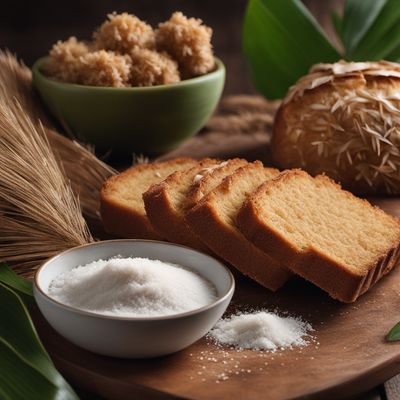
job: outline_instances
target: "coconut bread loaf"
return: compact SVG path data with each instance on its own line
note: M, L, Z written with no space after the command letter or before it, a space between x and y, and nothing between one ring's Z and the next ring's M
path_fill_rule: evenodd
M148 190L143 193L143 199L147 215L153 228L159 235L172 242L186 245L198 249L205 250L205 246L201 242L192 232L185 223L183 216L183 206L185 203L187 194L196 177L200 174L204 174L213 168L217 168L222 162L215 159L205 159L192 166L189 168L174 172L164 180L151 186Z
M159 239L163 238L152 227L146 215L142 198L142 193L146 191L151 185L162 181L170 174L178 170L187 169L192 167L199 162L189 158L179 158L169 161L156 163L136 165L119 174L110 177L104 184L100 193L100 212L103 224L106 231L122 237L130 238Z
M400 64L385 61L373 62L349 62L342 61L332 64L318 64L312 67L309 73L290 88L275 117L271 148L272 161L282 169L301 168L315 176L323 172L353 192L365 195L378 194L400 195L400 182L399 178L400 158L399 136L400 122L398 117L400 108Z
M327 292L334 298L344 302L353 302L393 268L398 258L400 238L400 224L398 220L388 215L381 210L345 191L338 185L325 176L320 175L315 178L300 170L292 170L284 172L260 186L244 203L237 216L237 223L244 235L256 245L277 260L283 260L292 271L315 284Z
M235 223L236 215L247 196L255 190L259 185L277 175L280 171L264 167L260 161L243 166L227 177L213 190L204 196L197 205L188 211L186 215L186 220L191 229L196 233L207 246L222 258L230 263L243 273L269 289L275 291L285 283L290 274L283 264L285 260L277 261L259 249L242 235Z

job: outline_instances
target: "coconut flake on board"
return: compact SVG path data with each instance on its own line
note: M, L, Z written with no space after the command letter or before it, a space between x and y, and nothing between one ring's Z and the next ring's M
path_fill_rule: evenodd
M300 347L305 347L308 343L307 338L311 338L311 334L314 330L310 324L298 317L288 316L281 316L274 312L269 312L264 310L249 312L240 312L229 317L221 319L209 333L208 336L218 344L231 346L240 349L248 349L261 350L273 352L289 348Z

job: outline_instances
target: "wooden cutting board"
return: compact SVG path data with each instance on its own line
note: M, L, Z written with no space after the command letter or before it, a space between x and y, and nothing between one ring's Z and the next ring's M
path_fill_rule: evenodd
M315 329L313 342L307 347L274 353L263 353L255 351L238 351L219 348L206 339L202 339L187 349L176 354L152 360L121 360L95 355L73 345L61 337L36 312L35 321L41 338L60 371L73 383L107 399L169 399L178 398L201 399L269 399L317 398L328 399L346 397L369 389L400 372L400 343L389 344L384 342L384 336L393 325L400 320L400 268L394 271L354 304L346 305L330 299L324 292L302 280L296 279L274 294L251 281L236 276L237 288L229 312L249 307L275 309L301 316L312 323ZM209 122L206 130L188 141L178 149L162 157L166 159L180 156L229 158L234 157L244 157L249 160L260 159L268 164L268 147L272 117L276 106L258 98L242 97L228 98L221 104L225 119L218 115ZM400 217L400 199L375 199L374 201L388 212ZM238 108L243 110L243 120L251 121L242 129L232 129L237 125ZM249 114L258 112L249 119Z
M325 293L304 281L296 278L275 294L242 277L237 280L237 288L230 311L251 307L258 308L276 309L298 315L311 322L315 329L313 341L305 348L266 353L255 351L238 351L218 347L205 338L187 349L176 354L151 360L121 360L92 354L71 344L51 329L37 312L35 320L40 336L58 368L71 382L103 397L111 399L166 399L179 398L202 399L248 399L339 398L350 396L373 387L400 372L400 343L385 343L384 336L393 325L400 320L400 268L391 273L354 304L342 304L329 298ZM383 199L374 201L390 213L400 216L400 199Z

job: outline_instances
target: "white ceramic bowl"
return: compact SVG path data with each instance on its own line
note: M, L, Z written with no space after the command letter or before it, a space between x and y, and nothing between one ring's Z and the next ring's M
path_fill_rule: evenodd
M86 245L68 250L50 259L39 268L35 276L34 295L41 312L52 327L63 336L75 344L90 351L105 355L124 358L149 358L168 354L184 349L205 335L215 324L225 311L232 297L235 285L233 276L223 264L209 256L183 246L161 242L142 240L109 240ZM129 257L130 256L156 259L185 266L197 272L215 285L217 292L217 300L206 306L189 312L163 317L123 317L102 315L77 309L63 304L51 298L48 294L49 285L56 275L99 259L108 259L115 256Z

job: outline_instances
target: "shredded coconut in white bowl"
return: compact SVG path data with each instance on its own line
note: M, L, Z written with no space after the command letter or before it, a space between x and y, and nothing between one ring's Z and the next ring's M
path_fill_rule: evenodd
M298 347L302 347L308 345L306 339L313 330L311 324L297 317L285 316L279 316L278 314L261 310L247 313L239 313L226 318L221 319L210 332L209 335L217 344L233 346L240 349L251 349L273 351L280 349Z
M56 276L50 284L48 294L56 300L64 304L80 309L107 315L135 317L160 316L166 316L191 311L212 303L216 298L216 288L206 279L194 272L181 266L156 260L136 257L126 258L119 257L106 260L99 260L76 268Z

